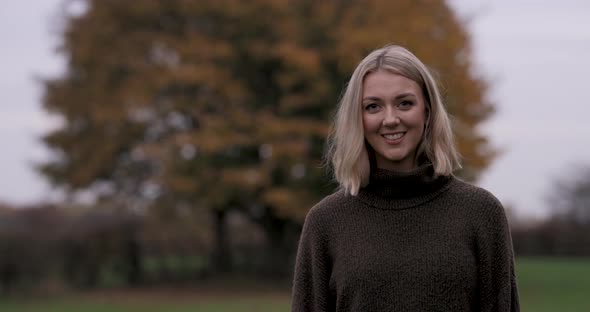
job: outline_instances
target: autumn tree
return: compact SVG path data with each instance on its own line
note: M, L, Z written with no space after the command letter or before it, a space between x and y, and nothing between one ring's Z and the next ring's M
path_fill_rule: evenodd
M287 0L220 1L154 0L133 1L88 0L86 12L78 16L65 16L61 52L67 61L67 71L63 76L47 80L43 107L64 119L63 126L46 135L43 141L56 152L54 159L42 165L41 170L53 183L69 192L89 189L100 198L111 200L117 199L167 215L175 215L177 205L190 204L196 210L210 211L216 221L217 263L222 265L227 258L224 218L229 209L239 209L264 226L277 253L287 236L288 223L301 222L310 206L334 188L321 165L325 139L329 131L329 120L344 86L357 63L371 50L389 43L405 45L438 73L449 110L454 117L459 148L464 158L463 176L472 181L489 163L493 154L485 136L477 128L491 114L492 107L485 97L485 82L473 74L468 36L462 24L444 1L339 0L335 1Z

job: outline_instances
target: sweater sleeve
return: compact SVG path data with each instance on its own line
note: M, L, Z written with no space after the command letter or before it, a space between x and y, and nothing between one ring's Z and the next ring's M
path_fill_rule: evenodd
M331 263L328 251L327 226L322 224L320 215L315 206L308 214L305 220L299 243L296 260L294 275L292 299L292 312L328 311L332 310L329 292L329 283L331 272Z
M481 311L498 312L503 311L520 312L519 297L516 280L514 262L514 256L511 236L507 220L504 209L500 202L494 197L489 206L484 209L484 214L482 222L479 226L477 238L478 270Z

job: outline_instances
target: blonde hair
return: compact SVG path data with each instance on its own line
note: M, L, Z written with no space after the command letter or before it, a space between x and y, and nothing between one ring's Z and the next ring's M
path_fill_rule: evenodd
M460 168L459 156L455 145L449 117L442 102L440 93L435 80L429 70L418 58L405 48L399 46L391 45L372 52L362 60L356 68L339 103L332 130L328 140L328 147L327 160L331 161L334 177L341 187L348 193L356 195L361 187L365 186L369 183L370 168L369 155L365 142L363 126L361 105L363 80L368 74L381 69L396 73L414 81L419 85L424 95L426 110L426 125L424 135L417 150L416 157L426 156L432 164L436 175L451 175L454 170Z

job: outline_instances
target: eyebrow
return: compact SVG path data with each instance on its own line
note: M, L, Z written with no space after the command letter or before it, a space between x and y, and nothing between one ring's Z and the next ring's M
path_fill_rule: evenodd
M414 96L415 98L415 94L411 92L405 92L407 93L402 93L396 96L395 99L396 100L397 100L410 96ZM381 98L372 96L368 96L370 97L365 97L362 99L363 101L368 100L376 101L381 100Z

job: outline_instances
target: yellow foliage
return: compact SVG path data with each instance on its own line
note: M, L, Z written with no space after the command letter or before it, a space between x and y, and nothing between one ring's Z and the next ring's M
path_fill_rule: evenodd
M245 190L252 189L265 185L269 184L268 175L265 175L256 168L242 168L238 169L230 168L226 168L221 170L219 178L219 182L223 185L227 185L236 186Z
M302 222L305 217L306 212L311 204L306 193L287 188L274 187L267 190L262 196L262 201L272 207L275 214L280 217L290 218L294 218Z
M493 113L492 105L485 98L486 82L473 76L469 35L444 1L384 0L344 0L324 1L302 0L164 0L124 1L90 0L88 13L67 20L61 49L69 67L63 76L46 82L44 108L65 118L65 126L43 138L47 144L64 155L48 162L42 171L56 183L74 189L83 189L98 180L138 181L149 175L175 194L189 194L206 209L223 209L231 196L238 196L244 205L266 203L283 216L299 217L329 189L318 191L319 186L329 185L328 179L317 165L321 160L323 141L329 133L330 119L343 89L355 66L369 51L390 43L405 45L439 74L449 111L457 121L457 139L460 152L466 157L464 176L471 180L492 161L493 154L485 136L476 127ZM124 175L133 164L121 160L134 153L158 170ZM189 121L183 126L168 125L167 120L172 112ZM307 169L303 178L290 174L295 163ZM196 150L184 149L185 156L178 152L188 145ZM147 133L162 125L157 134Z

